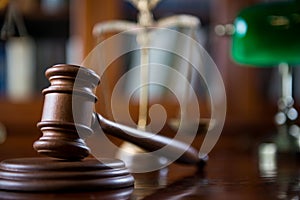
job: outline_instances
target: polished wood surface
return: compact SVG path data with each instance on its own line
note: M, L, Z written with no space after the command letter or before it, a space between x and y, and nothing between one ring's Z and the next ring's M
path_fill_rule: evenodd
M259 148L260 144L266 142L268 138L276 133L276 129L273 127L248 125L239 127L233 127L227 124L222 134L218 143L210 154L210 158L203 172L198 172L196 167L176 164L172 164L166 169L156 172L140 174L134 174L135 180L135 184L134 189L124 189L112 191L81 192L49 193L28 193L0 192L0 199L96 199L207 199L297 199L300 192L299 182L300 172L300 164L297 160L297 156L281 156L277 158L276 166L269 173L260 167L260 163ZM10 158L36 156L35 152L31 150L31 146L36 137L29 134L27 138L21 135L13 135L7 138L6 142L0 145L0 160Z

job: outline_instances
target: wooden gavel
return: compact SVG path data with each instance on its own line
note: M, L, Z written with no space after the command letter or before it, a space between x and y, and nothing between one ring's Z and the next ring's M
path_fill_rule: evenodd
M88 156L90 152L89 148L85 144L84 140L79 137L78 132L88 135L94 134L93 128L94 123L99 123L104 133L111 135L130 142L148 151L155 151L168 145L164 155L159 155L167 158L172 159L172 155L181 155L175 162L186 164L204 165L206 158L199 158L198 153L194 148L182 142L158 135L156 135L113 122L106 119L94 111L94 105L97 98L92 90L99 84L100 80L99 76L93 71L84 67L64 64L60 64L49 68L46 72L46 76L49 80L51 84L49 87L43 90L44 100L43 112L41 122L38 123L38 126L44 135L36 141L33 146L39 153L44 154L50 157L58 158L66 160L80 160Z

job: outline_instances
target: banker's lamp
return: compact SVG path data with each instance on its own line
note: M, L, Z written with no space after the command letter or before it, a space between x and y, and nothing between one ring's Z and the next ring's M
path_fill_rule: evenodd
M300 64L300 1L296 0L294 1L289 1L266 3L257 4L241 11L235 19L232 29L232 44L231 51L233 60L240 64L244 64L255 67L271 67L278 66L282 79L282 91L281 96L278 102L278 107L279 111L274 119L279 126L293 121L297 119L298 115L297 110L293 107L294 101L292 95L292 67Z
M294 107L294 100L292 96L292 68L300 64L300 0L292 1L280 1L265 3L261 3L241 10L235 19L233 25L217 26L216 29L217 33L226 34L230 34L232 38L231 54L234 61L240 64L256 67L278 67L282 80L281 85L282 89L278 104L278 112L275 117L275 121L279 128L279 132L283 132L294 134L299 141L300 135L299 127L294 123L298 116L298 113ZM300 143L298 142L297 148L299 152ZM290 144L284 146L291 146L291 142ZM293 140L295 141L295 136Z

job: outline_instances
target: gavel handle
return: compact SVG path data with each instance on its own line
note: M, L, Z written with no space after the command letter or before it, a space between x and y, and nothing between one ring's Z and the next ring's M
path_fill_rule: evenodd
M95 113L95 116L100 125L102 129L105 133L116 137L132 143L150 152L158 150L166 146L167 144L167 148L163 150L159 156L162 156L166 158L172 159L174 158L177 163L186 164L190 164L194 165L203 166L207 160L207 156L199 159L198 152L194 148L182 142L152 133L146 132L113 122L104 118L104 117L97 113ZM175 158L179 156L177 155L182 155L178 158Z

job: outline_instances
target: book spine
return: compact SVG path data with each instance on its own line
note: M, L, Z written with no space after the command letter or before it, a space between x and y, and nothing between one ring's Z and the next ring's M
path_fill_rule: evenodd
M10 38L6 43L7 73L7 95L10 100L17 101L21 101L30 99L34 93L34 79L35 57L35 47L34 42L31 38L27 37L18 37L14 38Z
M38 38L40 39L36 39L36 53L37 51L36 58L35 79L35 91L39 93L45 88L49 86L49 82L45 76L45 73L46 69L56 64L61 64L66 62L65 58L66 56L65 50L66 42L64 39L58 38Z
M5 46L5 45L4 41L0 41L0 95L1 97L5 95L6 91L6 81L7 83L6 74L6 67L7 69L6 63Z

